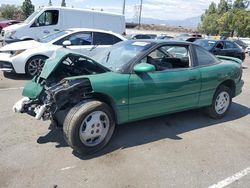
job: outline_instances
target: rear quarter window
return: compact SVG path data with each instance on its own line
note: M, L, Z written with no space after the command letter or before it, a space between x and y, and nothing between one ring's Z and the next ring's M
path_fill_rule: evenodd
M213 64L221 62L215 57L215 56L203 48L198 46L195 46L195 50L197 59L197 65L200 66L204 66Z
M93 38L93 44L96 45L112 45L116 43L121 41L122 40L117 37L113 35L105 33L95 32L94 31Z

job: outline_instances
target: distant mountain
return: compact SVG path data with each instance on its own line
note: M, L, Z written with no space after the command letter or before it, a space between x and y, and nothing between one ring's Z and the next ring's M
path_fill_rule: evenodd
M189 18L182 20L164 20L149 18L142 18L142 23L149 24L156 24L158 25L163 24L171 26L175 26L179 27L180 26L186 28L197 28L198 24L200 21L200 16L195 17ZM134 19L126 19L127 22L134 22Z

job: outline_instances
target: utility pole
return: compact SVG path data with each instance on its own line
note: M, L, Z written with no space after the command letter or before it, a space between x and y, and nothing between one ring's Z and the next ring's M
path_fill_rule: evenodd
M125 15L125 8L126 0L123 0L123 9L122 14Z
M141 17L142 9L142 5L143 1L142 3L143 0L141 0L140 8L139 19L139 29L141 26Z
M62 0L61 5L62 7L66 7L66 3L65 0Z
M53 1L49 0L48 6L52 6L52 2Z

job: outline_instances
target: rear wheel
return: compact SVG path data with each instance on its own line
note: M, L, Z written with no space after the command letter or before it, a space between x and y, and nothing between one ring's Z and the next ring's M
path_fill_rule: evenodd
M208 107L207 108L207 112L209 116L215 119L218 119L223 118L228 111L231 105L232 99L232 91L228 87L221 85L223 86L219 86L215 93L213 98L212 105Z
M40 74L45 63L45 60L49 58L48 57L40 55L32 57L27 61L25 68L25 70L26 74L30 77L33 77Z
M70 110L65 119L63 127L64 135L66 142L75 150L79 153L86 154L91 154L99 150L105 146L109 141L114 131L115 123L112 111L108 105L99 101L89 101L84 103L77 105Z

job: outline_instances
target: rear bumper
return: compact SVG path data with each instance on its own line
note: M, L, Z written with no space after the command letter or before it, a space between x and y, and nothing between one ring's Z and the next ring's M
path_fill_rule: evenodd
M235 92L235 96L239 95L242 91L243 85L244 85L244 81L242 80L240 80L236 85Z

